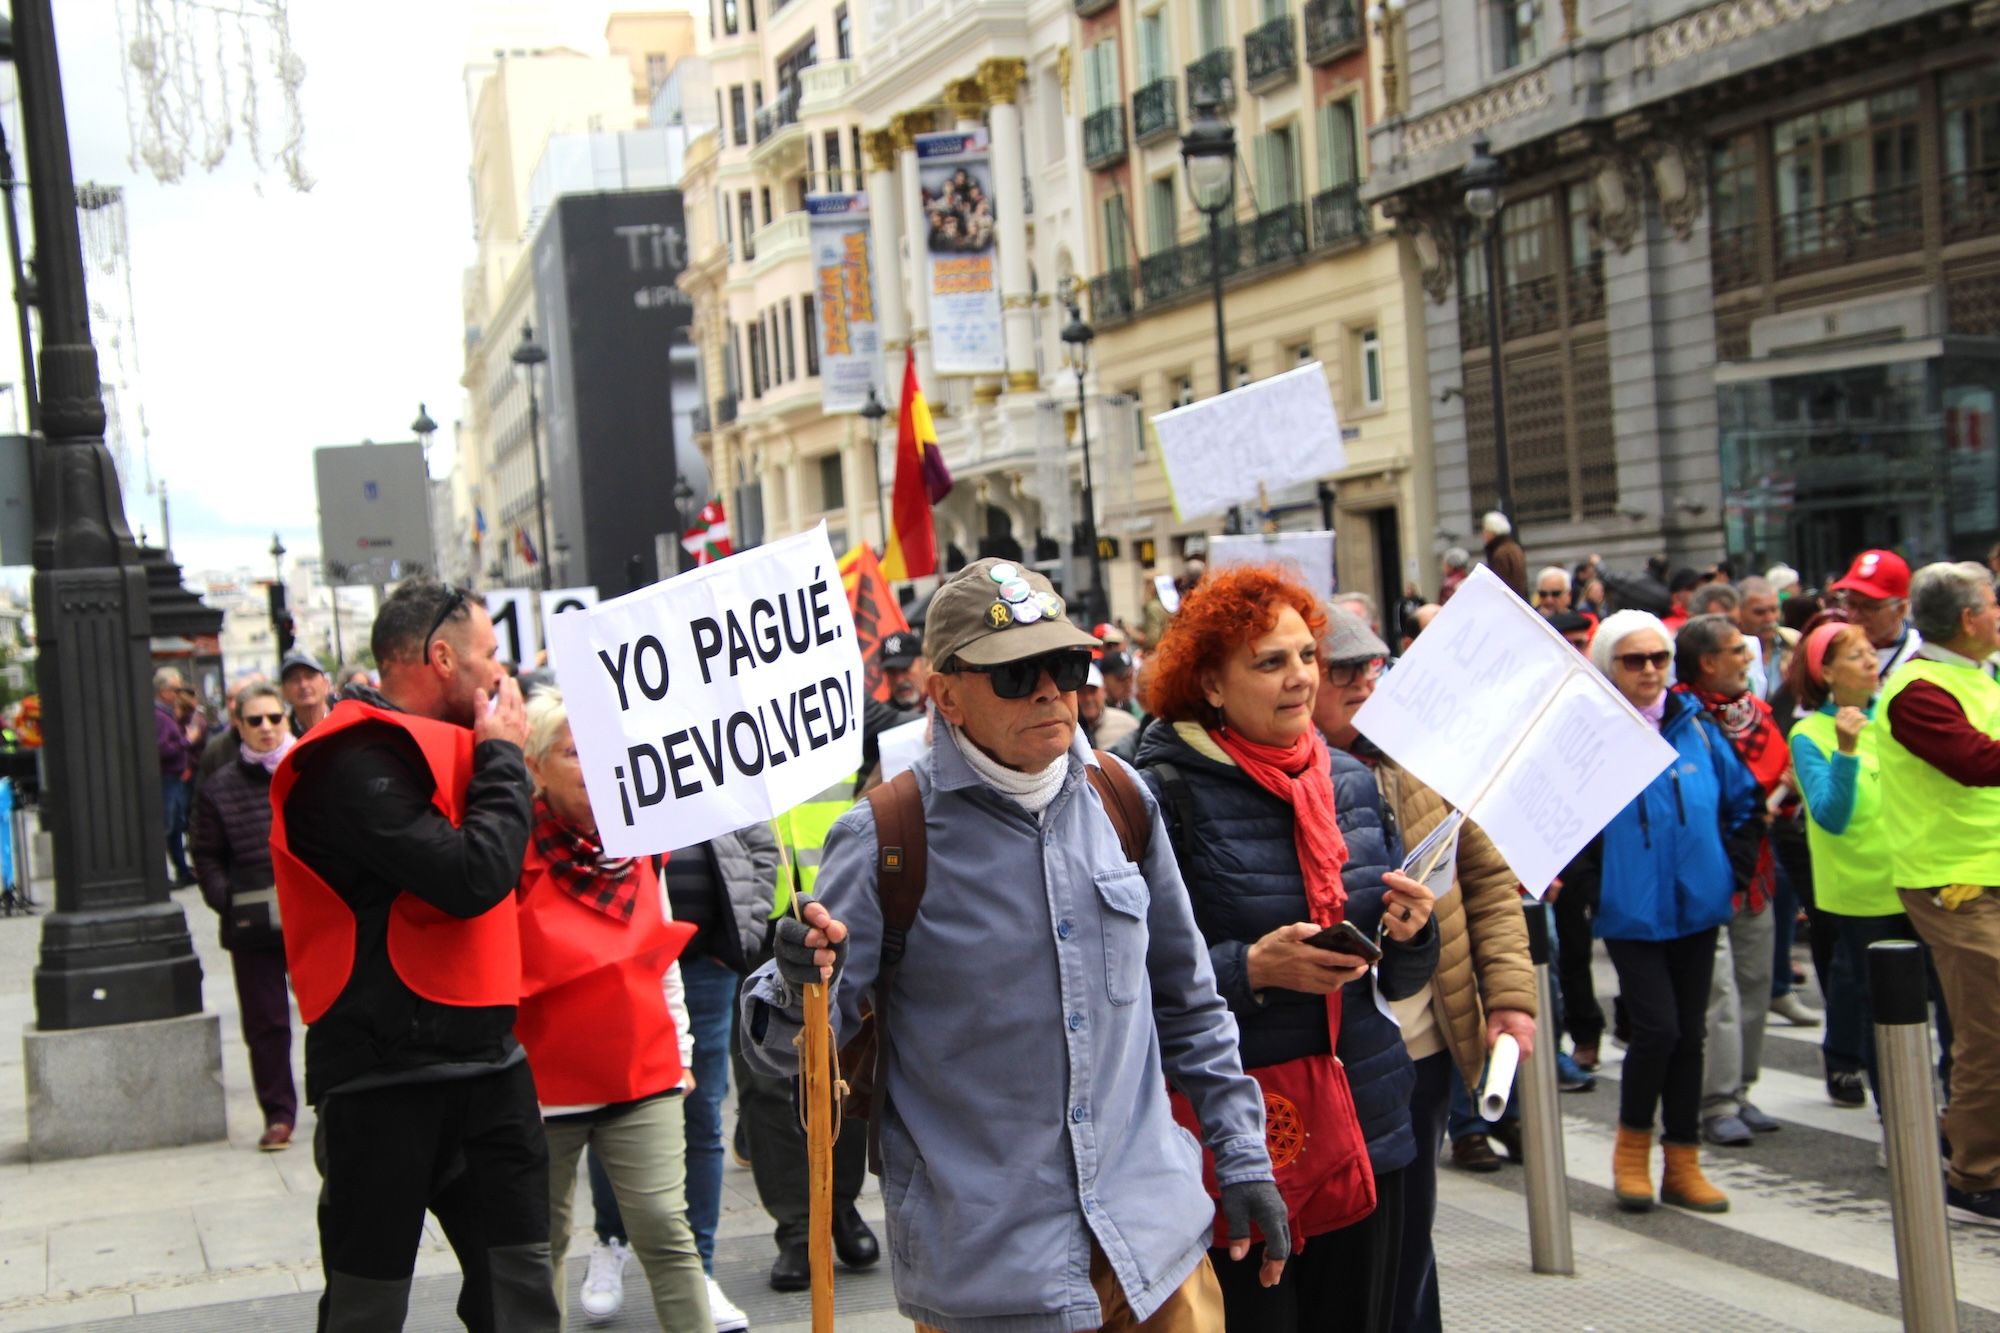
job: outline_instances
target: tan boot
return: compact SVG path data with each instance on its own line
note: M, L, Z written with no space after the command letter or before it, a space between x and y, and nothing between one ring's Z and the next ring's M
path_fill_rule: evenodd
M1725 1213L1729 1206L1726 1196L1707 1180L1700 1167L1698 1146L1691 1144L1670 1144L1663 1144L1665 1161L1660 1198L1665 1203L1703 1213Z
M1655 1201L1651 1180L1650 1157L1653 1139L1650 1131L1640 1131L1619 1125L1614 1155L1614 1189L1619 1206L1626 1211L1649 1211Z

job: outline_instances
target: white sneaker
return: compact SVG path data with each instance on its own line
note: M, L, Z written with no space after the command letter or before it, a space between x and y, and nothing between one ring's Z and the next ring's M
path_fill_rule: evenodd
M749 1328L749 1321L745 1312L734 1304L712 1276L706 1279L709 1305L716 1333L738 1333Z
M591 1323L601 1323L616 1315L622 1306L624 1269L631 1253L623 1242L615 1239L593 1245L581 1291L581 1304Z

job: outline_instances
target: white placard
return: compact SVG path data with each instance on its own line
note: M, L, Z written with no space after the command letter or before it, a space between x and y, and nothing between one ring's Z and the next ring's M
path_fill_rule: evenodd
M775 816L855 772L861 760L862 663L839 571L823 521L818 527L549 622L552 645L600 839L609 856L644 855L699 842Z
M1331 599L1335 591L1335 533L1329 530L1217 536L1210 539L1208 561L1211 570L1230 565L1273 564L1285 567L1323 599Z
M598 605L600 600L598 590L592 586L543 590L540 595L540 606L545 638L549 645L549 667L553 669L555 665L554 633L548 627L556 616L569 611L585 609Z
M1270 490L1323 478L1341 470L1346 462L1343 438L1322 364L1314 362L1220 395L1163 413L1152 418L1178 519L1187 521L1219 514L1234 505L1256 502L1260 484Z
M1675 759L1675 752L1594 667L1483 565L1467 579L1353 719L1358 730L1480 825L1536 899L1574 855Z
M501 662L526 670L534 669L541 646L539 624L535 607L535 593L530 589L489 589L483 593L486 607L492 619L498 641L498 657Z
M886 783L902 772L912 768L929 749L930 718L925 716L882 732L878 738L880 773L880 781Z
M1180 595L1177 583L1174 576L1170 574L1155 575L1154 584L1156 593L1162 605L1170 615L1177 614L1179 609Z

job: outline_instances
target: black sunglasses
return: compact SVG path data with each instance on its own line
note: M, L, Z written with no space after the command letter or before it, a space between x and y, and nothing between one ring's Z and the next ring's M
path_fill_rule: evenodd
M1059 650L1035 657L989 666L978 666L962 662L957 665L959 670L987 675L995 696L1001 699L1015 700L1032 695L1046 671L1059 692L1070 693L1080 689L1087 679L1091 661L1090 650L1083 648Z
M420 658L427 664L429 648L437 633L456 612L467 603L467 591L446 583L444 589L448 595L430 626L424 640Z
M253 715L244 715L242 721L249 726L272 725L282 725L285 720L285 714L281 713Z
M1615 660L1629 672L1638 672L1649 664L1656 670L1665 670L1674 658L1670 652L1663 650L1651 653L1626 653L1616 655Z

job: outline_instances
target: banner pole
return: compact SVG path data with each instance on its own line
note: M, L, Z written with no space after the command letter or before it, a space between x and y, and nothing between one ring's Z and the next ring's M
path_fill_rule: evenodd
M835 1131L832 1122L831 1028L828 987L814 983L804 988L801 1061L801 1104L808 1144L809 1221L808 1252L811 1281L811 1333L834 1333L834 1257L831 1232L833 1205L833 1154ZM799 902L801 887L789 837L778 837L784 875L792 889L790 909L795 918L803 920Z

